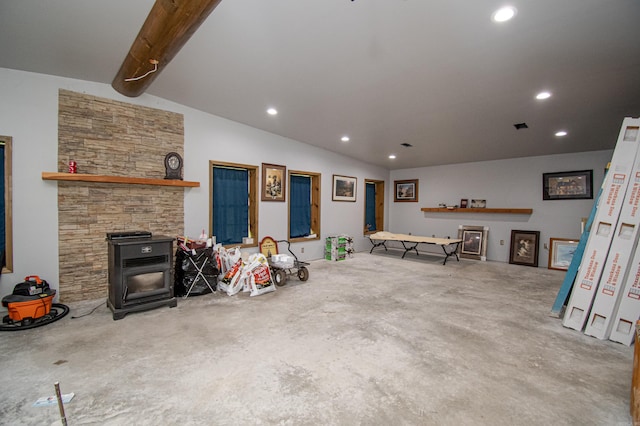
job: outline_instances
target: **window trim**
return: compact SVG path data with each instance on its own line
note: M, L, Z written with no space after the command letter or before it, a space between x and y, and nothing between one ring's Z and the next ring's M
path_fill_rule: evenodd
M259 199L259 187L258 182L259 170L259 166L236 163L209 160L209 234L213 236L213 169L216 167L231 168L247 170L249 175L249 237L254 239L252 244L231 244L224 247L237 247L246 248L258 246L258 239L259 231L258 227Z
M5 215L4 219L5 223L5 261L6 265L2 268L2 273L13 273L13 247L12 204L12 136L0 136L0 140L5 144L4 157L4 165L5 171L4 180L5 196Z
M365 199L363 217L363 234L368 235L372 234L376 232L384 230L384 219L385 197L385 181L381 180L365 179ZM376 199L380 199L379 200L376 206L376 231L371 231L367 230L366 225L366 209L367 205L366 194L367 193L366 188L368 183L375 184L376 194ZM382 196L378 197L379 193Z
M321 231L320 225L321 223L320 218L321 212L320 208L321 202L321 173L295 170L288 170L288 174L287 179L288 187L287 191L290 192L291 184L291 176L296 175L307 176L311 178L311 229L316 236L313 238L304 237L294 238L290 238L291 233L290 224L290 203L291 198L289 193L287 195L287 235L288 241L293 243L298 242L318 240L320 239Z

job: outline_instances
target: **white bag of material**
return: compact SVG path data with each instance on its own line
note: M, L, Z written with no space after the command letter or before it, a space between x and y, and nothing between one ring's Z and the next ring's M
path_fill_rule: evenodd
M235 294L239 291L241 287L238 287L238 283L240 280L241 275L243 266L242 259L239 259L224 275L218 284L218 289L225 292L230 296Z
M256 296L270 292L275 291L276 287L272 277L268 262L265 256L259 252L249 258L251 262L243 269L243 273L249 280L251 291L250 296Z
M218 277L220 281L223 278L227 271L228 270L227 265L227 258L228 254L226 249L220 245L221 246L216 246L215 250L217 254L217 260L218 258L220 264L219 269L219 275Z
M234 248L227 250L227 266L228 268L232 268L241 258L241 254L240 247L234 247Z
M219 244L215 247L217 247L217 251L220 261L220 268L219 279L221 280L224 275L234 267L237 262L241 257L240 248L236 247L231 249L226 249Z

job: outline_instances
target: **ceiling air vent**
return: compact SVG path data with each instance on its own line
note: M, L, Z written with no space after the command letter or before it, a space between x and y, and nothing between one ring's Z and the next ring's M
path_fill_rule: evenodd
M528 127L528 125L527 124L523 122L524 123L518 123L514 124L514 127L518 130L523 129L527 129Z
M401 143L401 146L408 148L414 146L408 143Z

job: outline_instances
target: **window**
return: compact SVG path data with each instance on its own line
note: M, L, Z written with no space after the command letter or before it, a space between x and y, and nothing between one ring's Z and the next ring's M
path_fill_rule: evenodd
M289 227L288 231L289 241L293 242L320 238L320 190L321 174L301 171L289 171Z
M211 234L216 236L216 241L223 245L240 245L244 247L257 246L258 226L258 166L253 166L231 163L226 163L210 161L210 228ZM253 244L242 244L245 237L254 238Z
M12 138L7 136L0 136L0 166L3 183L0 187L0 259L2 272L13 272L12 239L12 171L11 167L12 163Z
M375 232L384 230L384 181L373 180L365 179L365 211L364 234L370 234Z

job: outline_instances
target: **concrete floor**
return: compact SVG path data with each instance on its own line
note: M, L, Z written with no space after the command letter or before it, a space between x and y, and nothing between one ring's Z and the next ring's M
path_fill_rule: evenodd
M69 425L562 425L630 425L629 404L633 349L610 341L601 341L563 327L560 320L548 315L565 273L545 269L473 260L450 261L443 267L441 257L408 255L406 260L384 251L378 254L359 253L344 262L314 261L310 267L310 280L303 284L294 278L276 292L252 298L245 293L230 297L219 293L179 300L177 308L161 308L129 315L116 322L102 300L71 304L71 314L56 323L31 330L0 333L0 425L49 425L59 420L58 407L31 407L36 398L54 394L54 382L59 381L63 393L75 392L75 398L65 406ZM97 307L92 315L71 319Z

